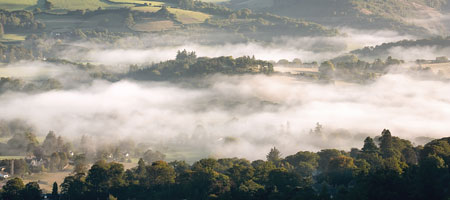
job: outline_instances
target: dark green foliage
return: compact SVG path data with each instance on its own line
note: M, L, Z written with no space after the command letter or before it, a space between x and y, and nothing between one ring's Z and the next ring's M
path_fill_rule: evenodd
M87 175L80 173L66 177L61 186L61 199L68 199L192 199L263 199L267 200L284 199L327 200L333 199L342 200L386 200L409 199L413 200L426 199L447 200L450 196L450 173L448 165L448 157L450 153L449 138L444 138L430 142L422 149L417 149L419 157L416 163L403 161L415 150L410 142L391 135L388 130L383 130L380 140L380 150L370 137L366 138L362 152L356 149L350 158L348 152L331 149L323 150L317 153L309 152L299 152L282 159L279 153L273 147L269 161L256 160L251 163L247 160L235 158L223 158L218 160L211 158L199 160L191 166L182 161L174 161L169 164L163 161L157 161L147 165L143 159L139 160L137 167L125 171L122 165L112 162L98 161L92 166ZM19 178L8 180L1 193L3 199L33 199L41 193L37 183L30 183L25 186ZM275 166L273 161L278 161L279 168Z
M364 145L362 149L363 153L377 153L378 151L378 147L376 145L374 141L371 137L367 137L364 141Z
M27 200L40 200L41 198L42 192L40 188L38 183L36 182L30 182L26 184L24 189L23 190L23 198Z
M18 200L23 199L22 192L23 194L22 190L24 189L24 185L22 180L19 178L14 178L12 179L7 181L5 185L3 187L2 195L1 195L3 199L8 200Z
M409 40L404 40L396 42L386 43L381 44L381 45L365 47L365 48L352 51L351 53L353 53L357 55L368 57L378 57L387 56L389 52L388 53L389 49L397 47L406 48L415 47L419 47L432 46L438 49L448 48L450 45L450 37L436 37L427 39Z
M257 74L255 73L269 74L273 72L273 65L268 62L251 58L247 56L237 58L227 57L207 58L205 57L197 58L195 52L188 52L184 50L178 52L175 60L171 60L148 66L140 67L134 66L130 67L130 71L127 76L137 79L144 80L167 80L185 78L209 75L218 73L229 74Z
M57 194L58 196L58 186L57 182L54 182L52 188L52 195L56 196Z
M275 147L273 147L267 155L266 157L267 161L271 162L275 164L278 164L281 159L281 154L279 150Z

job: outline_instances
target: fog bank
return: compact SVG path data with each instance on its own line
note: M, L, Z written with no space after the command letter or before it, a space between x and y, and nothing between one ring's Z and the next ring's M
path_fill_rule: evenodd
M77 51L70 49L60 52L60 57L74 61L90 62L115 66L127 66L131 64L143 64L168 60L174 58L178 50L184 49L196 52L198 56L215 57L226 55L236 57L253 55L258 59L277 61L281 59L293 60L295 58L299 58L306 62L318 61L318 62L330 59L353 50L367 46L373 46L388 42L392 42L407 39L414 39L414 36L402 35L396 32L388 30L358 30L342 27L340 29L343 34L335 37L284 37L274 38L272 42L257 42L235 43L211 44L204 44L200 42L192 41L188 37L174 36L147 35L140 37L130 37L122 39L114 44L104 44L84 42L82 43L76 43L76 47L84 47L83 51Z
M262 159L272 146L276 146L286 155L302 150L319 150L325 148L338 148L347 150L351 147L361 147L364 137L379 135L384 128L390 129L393 134L409 140L419 136L436 137L448 136L448 126L450 119L450 84L444 82L413 79L403 74L387 74L371 85L338 86L299 82L285 77L273 76L212 76L202 81L208 86L192 88L184 85L160 82L137 82L124 80L116 83L96 81L91 85L69 90L52 91L35 94L15 93L5 93L0 96L1 111L0 120L23 119L35 126L38 135L44 135L50 130L70 138L77 139L83 134L94 136L99 143L124 139L132 139L138 142L148 143L167 152L176 152L180 149L203 153L198 157L211 156L244 157L250 159ZM309 130L314 128L318 121L324 126L323 134L311 134Z

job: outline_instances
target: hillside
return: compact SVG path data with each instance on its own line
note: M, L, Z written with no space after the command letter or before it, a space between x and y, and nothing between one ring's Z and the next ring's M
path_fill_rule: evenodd
M396 42L386 43L379 45L375 46L371 46L356 50L352 51L351 53L361 56L374 58L377 57L383 57L388 56L390 50L394 48L417 48L432 47L436 50L441 50L445 49L450 48L450 37L437 37L428 39L410 40L404 40ZM442 56L441 54L437 56ZM419 59L421 58L416 58Z
M32 33L41 37L45 32L48 36L63 39L75 40L96 38L102 40L112 41L126 35L139 35L145 33L157 33L179 35L185 36L193 40L201 40L210 43L219 43L241 41L271 41L273 37L288 36L333 36L339 34L337 30L310 21L284 17L268 13L254 12L248 9L234 10L215 3L186 0L171 0L151 1L129 0L81 0L77 1L59 0L53 0L32 2L28 0L23 0L23 10L14 11L0 10L8 19L4 19L5 35L0 41L5 42L20 42L17 36L24 38L31 33L30 28L35 31ZM3 3L8 10L14 10L14 6L7 6ZM11 23L19 20L19 24Z
M265 0L260 3L254 0L233 0L229 3L232 8L246 7L257 10L271 12L282 16L286 16L296 18L301 18L323 24L335 26L347 26L355 28L376 29L382 28L410 34L419 35L439 34L450 31L448 21L443 21L446 11L449 9L448 0L389 0L385 1L371 0L342 0L338 1L322 0Z

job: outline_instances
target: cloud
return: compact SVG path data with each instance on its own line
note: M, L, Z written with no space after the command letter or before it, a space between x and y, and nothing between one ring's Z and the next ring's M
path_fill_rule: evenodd
M138 142L144 142L164 149L187 159L197 159L208 155L232 157L244 157L250 159L262 159L272 146L276 146L286 155L302 150L310 150L314 151L326 148L348 149L352 147L361 147L364 136L377 136L385 128L389 128L394 135L409 139L421 136L434 137L434 138L448 136L448 124L450 124L450 85L444 82L414 79L402 74L387 74L371 85L334 86L302 82L279 76L212 76L200 81L208 84L204 87L191 87L186 85L162 82L137 82L126 80L113 83L100 81L95 81L91 86L59 91L50 91L36 94L6 93L0 96L1 111L0 120L23 119L35 126L38 134L43 135L52 130L69 138L78 139L84 134L91 135L100 143L131 138ZM311 135L309 131L319 121L325 128L323 135ZM197 152L196 156L187 156L180 152Z

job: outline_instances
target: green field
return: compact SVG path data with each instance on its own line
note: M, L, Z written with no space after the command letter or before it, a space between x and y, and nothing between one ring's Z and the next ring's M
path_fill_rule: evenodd
M0 160L7 160L18 159L22 159L26 157L24 156L0 156Z
M211 17L212 16L201 12L191 11L174 8L169 8L169 11L177 16L177 19L184 24L202 23L207 19Z
M109 3L105 1L97 0L47 0L53 4L53 8L52 9L56 11L61 10L86 10L84 9L94 10L98 9L100 7L106 9L110 9L124 7L130 7L134 5L132 4L119 4Z
M69 31L75 28L78 29L93 29L101 27L107 27L110 31L128 32L129 30L123 22L124 19L119 15L112 13L107 13L103 14L99 14L88 18L88 20L81 16L54 15L42 14L35 17L40 21L46 23L46 31L60 32L64 32Z
M199 1L214 3L228 2L231 0L201 0Z
M211 15L200 12L186 10L175 8L168 8L169 12L175 14L177 18L181 23L186 24L202 23L207 19L211 17ZM149 7L135 7L131 9L144 12L156 12L162 8L158 7L153 7L147 6Z
M0 42L12 42L21 41L25 40L26 36L25 35L13 34L4 34L2 38L0 38Z
M131 28L136 31L147 32L162 31L166 30L170 30L176 27L172 21L168 20L159 20L155 21L151 20L147 20L145 21L146 22L138 23Z
M31 10L37 5L38 1L39 0L0 0L0 8L3 9L12 11L13 10Z
M151 5L152 6L160 6L166 4L163 2L154 1L138 0L110 0L111 2L120 3L138 4L143 4L147 3Z
M12 137L1 137L0 139L0 143L7 143L7 141ZM1 74L0 76L1 78Z

